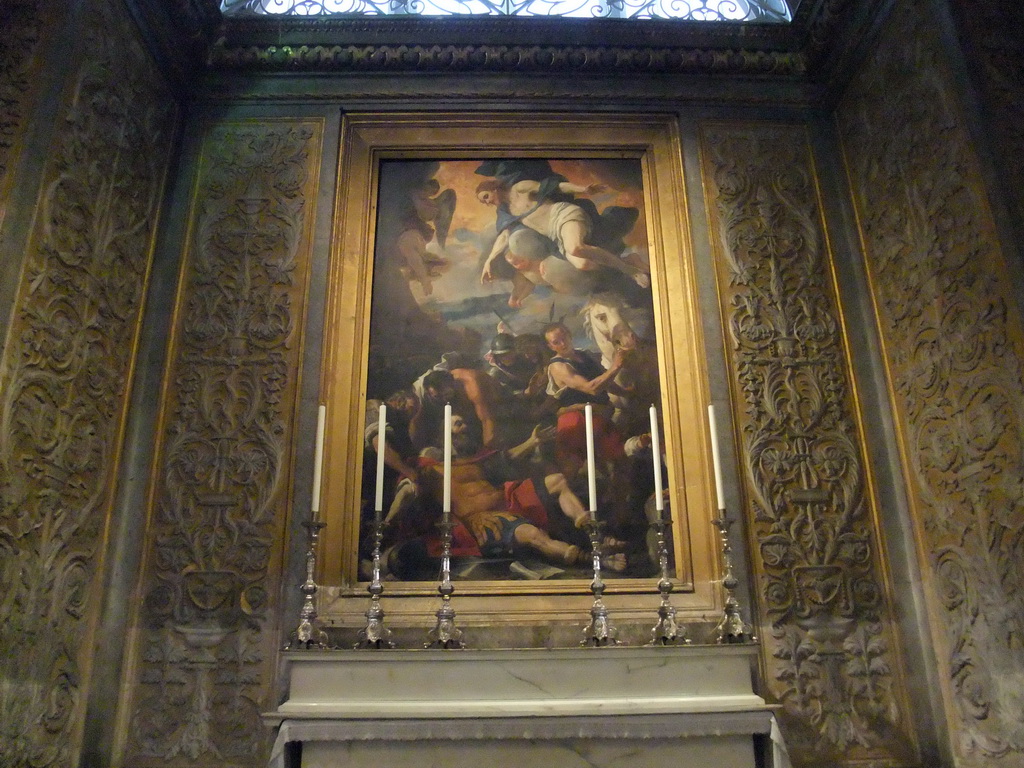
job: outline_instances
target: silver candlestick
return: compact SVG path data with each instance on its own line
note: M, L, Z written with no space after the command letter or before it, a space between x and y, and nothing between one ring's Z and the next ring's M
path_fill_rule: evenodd
M455 626L455 612L450 600L454 590L451 578L450 558L453 526L446 513L438 527L441 529L443 545L441 579L437 590L441 596L441 605L436 614L437 624L428 634L428 639L425 648L446 649L464 649L463 632Z
M601 533L604 523L600 522L592 515L586 525L591 545L592 555L593 577L590 587L595 600L590 611L591 621L584 631L585 635L581 645L595 647L614 645L619 643L616 637L617 631L611 624L608 617L608 611L602 600L605 585L601 578Z
M673 520L662 511L651 525L654 529L657 537L657 548L660 572L660 576L657 586L661 598L658 613L659 619L652 631L652 640L648 645L665 645L690 644L690 640L685 637L685 630L681 630L676 621L676 610L669 600L673 587L668 565L668 553L665 533Z
M318 591L315 576L319 533L327 525L320 521L306 521L302 523L308 530L308 546L306 556L306 580L300 587L304 600L300 613L300 621L297 627L290 635L285 650L305 649L322 650L329 647L327 634L318 626L315 598Z
M738 581L733 574L731 558L731 547L728 535L728 530L732 523L725 510L719 510L720 517L713 520L720 532L725 573L723 580L723 586L726 591L726 597L723 618L716 627L717 639L718 644L729 644L751 642L756 642L757 638L753 634L752 628L742 619L739 603L735 597L734 591L738 585Z
M392 633L384 624L385 614L381 606L380 597L384 590L383 584L380 577L381 571L381 546L383 535L383 530L381 510L376 510L374 518L374 544L372 558L372 577L368 589L370 596L370 604L365 614L367 621L367 625L359 634L354 649L392 649L396 647L392 639Z

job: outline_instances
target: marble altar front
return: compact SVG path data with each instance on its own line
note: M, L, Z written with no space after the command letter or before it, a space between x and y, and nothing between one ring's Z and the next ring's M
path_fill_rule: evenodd
M772 710L753 690L752 666L756 658L756 645L724 646L632 647L472 651L294 651L283 654L288 691L285 701L264 719L277 730L271 768L344 768L369 765L450 768L479 765L494 768L650 767L688 764L732 768L755 768L759 741L771 732ZM301 742L301 764L295 754L286 744Z

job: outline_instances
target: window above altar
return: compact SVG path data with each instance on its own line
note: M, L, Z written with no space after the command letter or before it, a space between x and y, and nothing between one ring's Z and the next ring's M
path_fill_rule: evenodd
M222 0L221 7L226 16L274 16L356 18L389 16L448 17L486 16L491 17L595 18L638 20L670 20L704 22L746 22L784 24L792 21L791 0Z

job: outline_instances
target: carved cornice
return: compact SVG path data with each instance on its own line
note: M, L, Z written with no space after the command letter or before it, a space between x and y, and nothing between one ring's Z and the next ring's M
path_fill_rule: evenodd
M215 124L205 132L169 379L153 517L147 539L150 549L144 574L139 663L132 676L134 689L127 763L133 766L162 766L184 754L192 765L255 765L265 758L266 732L261 721L274 677L279 573L270 566L280 560L287 506L300 340L323 126L321 121L272 121Z
M210 78L205 83L202 98L213 102L228 100L238 103L262 104L285 93L291 98L307 102L372 104L375 110L399 102L404 110L416 103L427 109L450 108L461 100L498 104L518 103L522 108L536 109L546 105L563 112L569 104L592 110L595 103L619 110L663 111L673 104L701 100L705 103L800 107L818 98L821 90L812 84L793 80L772 85L752 80L744 82L708 83L705 78L680 78L667 74L651 74L645 77L643 89L637 89L635 78L616 78L580 73L570 77L548 77L526 74L514 76L498 75L460 78L396 73L386 77L371 73L349 73L346 77L324 78L312 73L291 78L283 86L278 78L248 77L241 82L227 75Z
M502 17L431 18L427 17L367 17L359 18L235 15L221 19L213 0L174 0L183 7L170 14L157 0L131 0L162 54L180 77L206 65L209 71L279 72L542 73L556 74L581 72L628 76L640 73L707 74L722 76L833 79L840 68L849 66L850 52L863 44L878 16L891 0L821 0L800 2L792 24L679 22L655 20L581 19Z
M799 34L789 25L755 24L717 24L658 21L631 22L611 19L474 18L458 19L399 18L340 19L334 18L282 18L226 17L223 36L211 54L212 67L260 71L302 71L509 72L630 74L649 72L803 76L805 56L798 50Z
M709 191L723 307L730 339L728 352L741 439L758 596L767 627L762 632L768 688L783 706L782 717L791 753L803 765L898 764L914 760L914 737L907 717L899 654L894 646L865 471L865 464L840 322L806 134L800 127L711 124L701 127L704 174Z
M323 71L364 73L372 72L564 74L735 74L797 77L804 73L804 58L799 53L733 49L704 49L609 46L595 47L569 46L457 45L350 45L326 45L217 47L213 54L213 64L221 70L306 72Z
M1024 335L993 224L979 168L937 25L915 3L902 3L894 14L883 41L853 85L838 116L893 393L931 616L932 639L940 659L946 702L946 730L959 766L1019 765L1024 757L1020 693L1024 686L1024 568L1024 479Z
M578 44L664 47L668 46L717 47L738 47L743 40L756 49L792 47L793 31L788 24L740 24L653 20L633 21L613 19L577 19L509 16L442 18L407 16L372 16L352 18L284 16L251 16L229 16L224 19L223 33L227 44L319 44L323 45L366 44L396 45L415 42L427 45L494 45L504 43L523 45L562 45L568 36Z
M173 134L174 108L132 26L113 3L94 3L77 50L68 53L72 99L62 106L40 185L41 193L10 333L11 344L0 371L0 554L0 681L0 765L60 768L73 762L89 681L93 626L98 605L99 567L143 293L146 285L152 236Z

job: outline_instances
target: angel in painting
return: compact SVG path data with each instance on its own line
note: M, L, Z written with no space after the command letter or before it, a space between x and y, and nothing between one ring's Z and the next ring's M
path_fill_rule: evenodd
M638 214L636 208L610 207L599 214L592 201L576 198L575 195L591 195L606 191L604 184L578 185L553 172L546 160L504 160L484 162L476 173L494 177L483 181L476 187L478 201L497 208L496 228L498 236L483 265L481 282L489 282L496 278L495 263L501 256L514 268L517 262L508 260L510 238L517 229L526 227L546 238L552 244L551 255L564 260L581 273L608 270L628 276L640 289L650 286L649 266L636 254L619 256L605 245L622 252L622 238L635 224ZM526 271L534 266L532 262L527 266L519 256L520 269ZM517 288L529 292L529 288L520 280ZM526 273L527 280L535 284L539 282Z
M396 241L397 252L402 264L401 269L405 279L419 283L424 295L429 297L433 291L432 283L448 265L447 259L442 256L455 207L456 193L451 189L441 190L439 182L431 176L419 180L410 190L402 218L402 231Z

